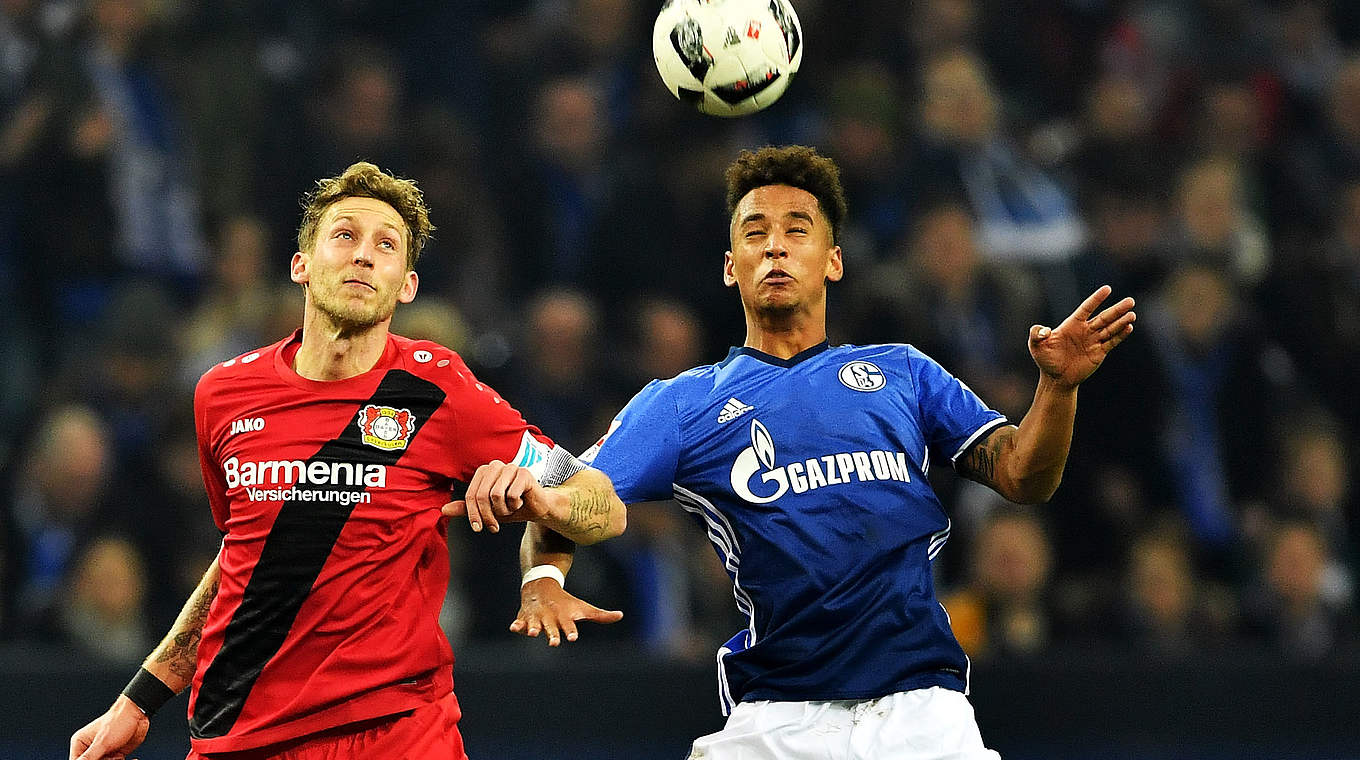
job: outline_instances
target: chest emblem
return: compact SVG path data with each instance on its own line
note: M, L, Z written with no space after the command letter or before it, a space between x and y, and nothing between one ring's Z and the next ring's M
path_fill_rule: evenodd
M873 363L860 360L845 363L838 372L838 378L843 385L853 390L864 392L876 391L886 386L886 379L884 373Z
M363 443L386 451L405 449L414 431L415 423L414 415L408 410L369 404L360 411L357 423L360 429Z

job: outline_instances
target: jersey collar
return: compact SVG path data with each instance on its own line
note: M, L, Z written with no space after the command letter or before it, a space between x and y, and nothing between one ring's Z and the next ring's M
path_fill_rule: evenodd
M750 347L733 347L722 364L727 364L739 355L745 355L765 363L784 368L790 368L829 349L830 345L829 340L825 340L810 347L787 359L777 357Z

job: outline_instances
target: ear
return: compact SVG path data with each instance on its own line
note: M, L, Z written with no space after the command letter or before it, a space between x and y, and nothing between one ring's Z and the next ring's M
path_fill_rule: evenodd
M398 294L398 302L405 304L410 303L414 300L418 289L418 275L413 269L406 273L405 279Z
M833 246L831 250L827 265L826 278L828 281L835 282L841 280L843 276L843 266L842 251L840 246Z
M308 269L310 261L310 255L299 251L293 255L290 266L290 278L293 282L306 285L309 281L309 274Z
M734 259L731 250L725 252L724 256L723 273L723 282L726 287L733 287L737 285L737 280L734 269Z

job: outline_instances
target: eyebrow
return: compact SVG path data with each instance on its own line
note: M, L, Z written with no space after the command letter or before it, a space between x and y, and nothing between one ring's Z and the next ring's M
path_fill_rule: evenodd
M354 216L347 214L341 214L334 217L331 222L331 226L342 220L351 222L355 222L356 218ZM388 221L384 221L379 225L384 228L389 229L401 235L401 229Z
M815 224L815 220L812 215L804 211L798 210L792 210L785 215L788 217L804 220L810 224ZM766 214L759 212L753 212L740 220L739 225L742 226L752 222L766 221Z

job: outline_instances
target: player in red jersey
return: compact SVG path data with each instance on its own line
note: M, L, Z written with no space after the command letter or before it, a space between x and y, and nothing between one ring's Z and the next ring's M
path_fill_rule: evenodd
M416 185L359 162L308 195L290 275L305 292L304 328L278 343L223 362L205 373L196 390L194 406L201 461L213 517L224 537L221 549L170 631L108 711L72 735L71 759L121 758L141 744L155 708L190 685L191 760L348 757L465 758L457 725L461 712L453 691L451 648L437 621L448 581L446 524L440 509L465 484L465 491L444 512L465 516L473 530L497 530L503 521L534 521L586 544L619 534L624 528L624 509L607 478L555 445L492 390L478 382L456 353L435 343L402 338L388 332L394 309L417 295L415 262L432 228ZM596 610L596 620L611 622L620 614Z

